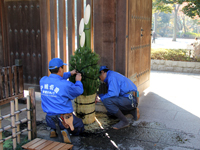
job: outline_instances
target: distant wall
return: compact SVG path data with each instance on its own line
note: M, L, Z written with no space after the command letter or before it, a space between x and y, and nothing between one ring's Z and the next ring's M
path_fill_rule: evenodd
M162 60L151 60L151 70L168 71L177 72L194 73L199 73L200 75L200 62L188 62L178 61Z

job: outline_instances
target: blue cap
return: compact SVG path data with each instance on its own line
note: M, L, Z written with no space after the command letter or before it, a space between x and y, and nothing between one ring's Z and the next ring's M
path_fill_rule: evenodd
M64 65L68 65L66 63L62 63L64 62L59 58L52 58L54 59L50 60L49 65L49 69L53 69L58 68Z
M99 70L99 72L100 72L105 69L108 69L107 66L101 66Z

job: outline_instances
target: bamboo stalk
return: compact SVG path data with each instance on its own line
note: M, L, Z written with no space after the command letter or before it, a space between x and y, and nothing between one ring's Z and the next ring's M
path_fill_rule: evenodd
M25 118L23 119L16 122L15 121L15 125L19 125L21 123L27 122L28 119ZM9 125L3 128L0 128L0 133L6 130L8 130L13 126Z
M28 110L26 109L28 108L24 108L15 112L14 113L15 115ZM11 114L7 114L7 115L0 117L0 121L2 121L4 119L11 117Z
M21 109L15 112L15 114L18 114L22 112L27 111L27 108L22 108L24 109Z
M12 136L9 136L4 139L1 139L0 141L0 145L1 143L3 146L3 142L12 138ZM16 133L16 135L20 134L27 131L28 129L27 128L21 131ZM3 149L3 148L2 147L2 149Z
M0 143L0 149L4 150L3 149L3 143ZM0 134L0 140L2 140L3 136L2 135L2 131ZM1 119L0 121L0 128L2 128ZM0 117L1 115L1 105L0 107Z
M12 136L10 136L6 137L4 140L0 140L0 143L4 143L3 142L12 138Z
M1 129L0 128L0 132L4 132L3 131L11 129L11 127L13 126L9 125L5 127Z
M84 21L85 27L84 26L85 36L85 40L86 38L85 42L85 46L91 49L91 18L90 20L91 16L90 18L91 14L91 9L89 4L88 4L85 11L84 17Z
M81 47L85 47L85 33L84 31L81 35L80 41L80 45Z
M26 132L28 129L27 128L23 130L16 133L16 135L21 134L24 132Z
M81 35L84 31L84 18L82 18L79 24L79 36L81 36Z
M10 102L11 116L11 120L12 130L13 144L13 149L15 150L16 148L16 140L15 136L16 138L15 127L15 123L14 110L14 101L12 101Z
M15 98L15 111L18 111L19 107L18 106L18 98ZM20 135L21 134L17 135L17 143L20 143ZM16 122L19 121L19 113L17 113L16 116ZM20 130L20 124L18 124L17 127L17 132L21 131ZM16 123L15 124L16 126Z
M91 25L91 48L93 52L94 50L94 26L93 21L94 11L93 6L94 6L93 2L94 4L93 0L91 0L91 18L90 16L91 21L90 19Z
M85 37L83 34L84 38L83 36L81 40L82 33L84 32L84 18L82 18L79 24L79 39L80 41L79 42L81 47L84 47L85 43Z
M30 96L27 96L27 111L28 109L27 113L28 125L28 140L31 140L31 124L30 117L31 119L30 112Z
M0 117L0 121L4 119L8 118L12 115L11 114L7 114L9 115L6 115L2 117Z

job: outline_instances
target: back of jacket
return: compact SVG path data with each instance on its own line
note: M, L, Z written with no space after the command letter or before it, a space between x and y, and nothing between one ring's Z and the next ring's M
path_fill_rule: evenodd
M127 97L130 95L126 93L133 91L137 91L137 87L131 80L119 73L114 71L109 70L107 73L106 79L103 81L107 84L108 88L108 93L104 94L101 94L99 95L102 101L107 98L112 97L118 97L120 96Z
M50 74L50 76L44 76L40 81L40 88L41 92L42 108L45 113L47 113L47 115L53 115L69 113L73 112L73 108L71 100L75 99L75 98L83 93L83 86L81 81L76 81L76 83L75 84L71 82L66 80L69 76L70 78L70 73L68 72L69 73L64 73L63 77L60 76L56 74Z

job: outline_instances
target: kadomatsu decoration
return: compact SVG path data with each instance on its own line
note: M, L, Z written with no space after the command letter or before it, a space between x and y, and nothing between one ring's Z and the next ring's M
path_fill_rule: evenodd
M70 70L76 69L78 72L82 74L82 80L84 91L84 93L76 98L75 101L75 107L76 113L78 117L82 118L84 124L89 124L94 122L95 120L95 98L98 87L99 89L100 82L98 78L99 76L99 70L100 66L98 64L99 59L100 59L99 55L92 51L91 48L91 39L90 18L90 5L87 5L86 10L84 16L85 17L81 19L79 26L80 47L76 50L73 56L71 56L70 63ZM75 78L73 75L71 78L70 76L70 81L75 83Z
M91 95L96 93L99 86L99 82L100 82L98 78L99 76L99 65L97 64L99 59L99 55L94 52L89 48L85 47L79 47L75 52L73 56L71 56L70 63L70 70L76 69L82 76L82 80L84 91L82 95L86 96ZM70 77L70 81L75 83L75 76L71 76L73 77Z

